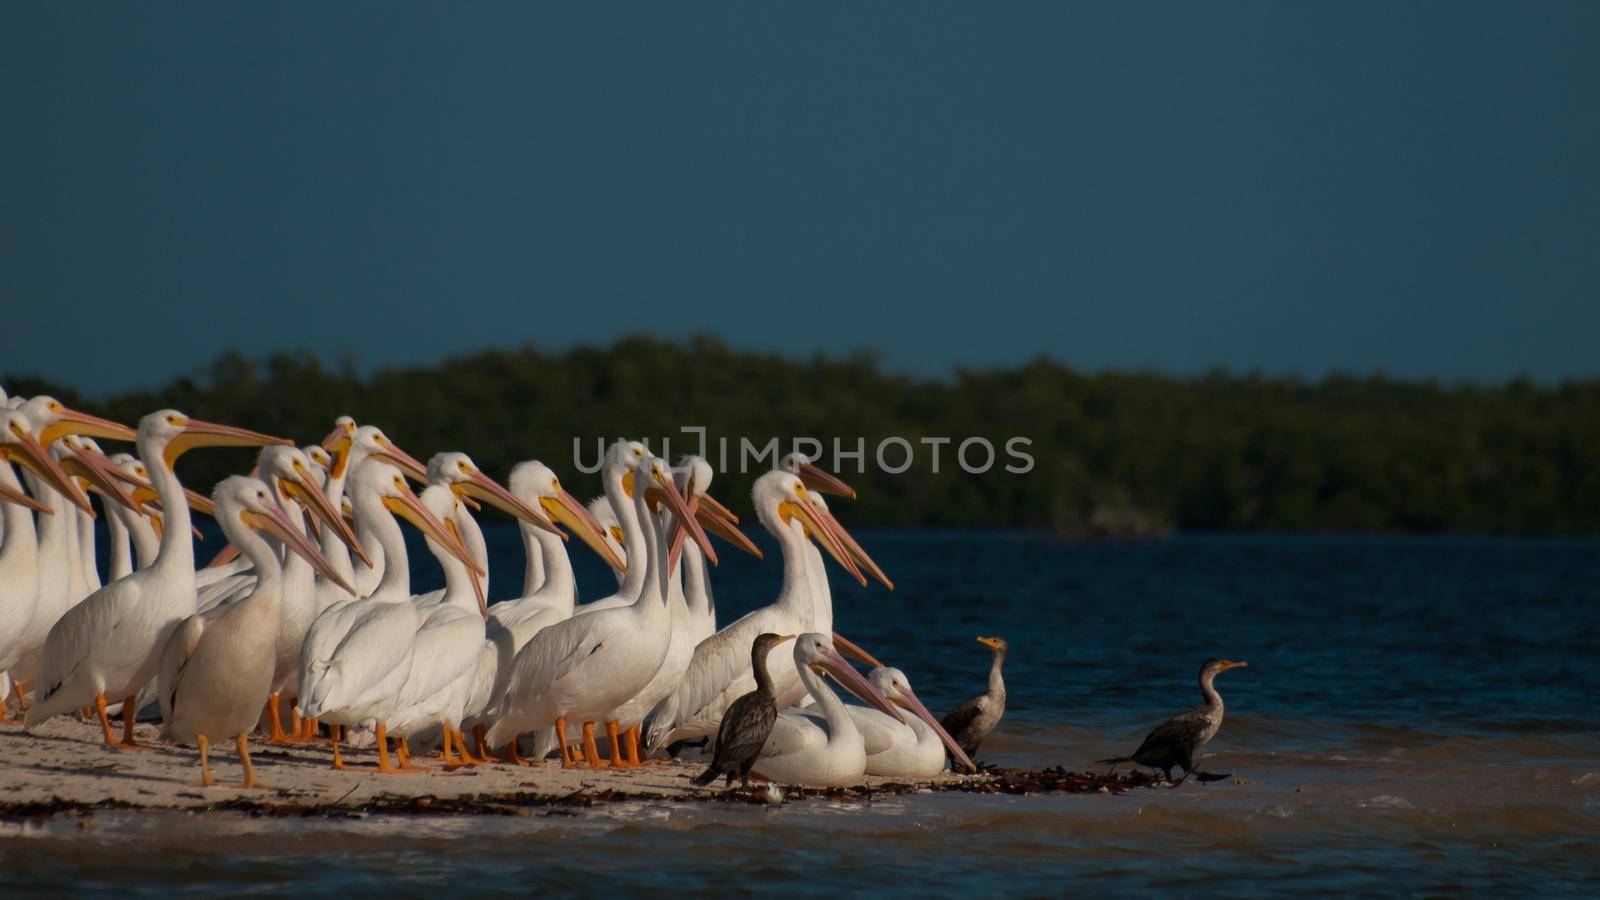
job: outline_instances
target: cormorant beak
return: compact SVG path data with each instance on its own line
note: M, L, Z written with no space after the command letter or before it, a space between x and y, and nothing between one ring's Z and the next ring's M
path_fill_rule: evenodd
M798 475L807 488L822 493L856 499L857 491L837 477L812 463L808 462L800 465Z
M181 432L169 440L163 451L163 459L170 469L182 454L196 448L205 447L291 445L291 441L236 427L189 419Z
M830 676L845 689L867 704L903 724L905 720L899 708L885 697L835 650L830 647L824 647L820 659L812 665Z
M978 637L977 641L993 650L998 651L1000 648L1000 639L996 637Z
M56 412L57 420L39 431L38 439L41 446L50 446L57 440L68 435L74 435L123 441L135 441L138 433L133 429L113 421L64 407Z
M1247 666L1249 663L1242 661L1224 661L1221 665L1219 671L1226 671L1230 669Z
M294 526L280 510L273 505L263 510L245 510L240 514L246 525L269 534L281 542L284 546L304 559L321 575L353 595L357 592L331 565L301 529Z

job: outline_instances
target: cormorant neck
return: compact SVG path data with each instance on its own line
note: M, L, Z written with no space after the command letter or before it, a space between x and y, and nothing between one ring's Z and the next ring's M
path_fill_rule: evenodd
M1213 684L1216 672L1207 672L1200 677L1200 687L1207 706L1216 709L1221 709L1223 705L1222 699Z
M773 647L766 647L763 652L758 652L764 648L752 648L752 667L758 692L770 698L774 693L773 684L767 666L767 658Z
M988 681L988 693L992 698L1004 699L1006 691L1002 674L1002 668L1005 657L1005 651L996 651L993 655Z

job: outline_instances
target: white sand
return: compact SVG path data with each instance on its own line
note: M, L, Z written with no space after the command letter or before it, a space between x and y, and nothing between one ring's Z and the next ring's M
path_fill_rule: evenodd
M237 787L243 773L232 741L212 743L210 758L215 786L197 787L200 771L196 749L160 742L156 726L139 724L136 739L152 747L143 751L109 749L103 744L98 724L63 715L28 735L16 725L0 726L0 804L48 803L53 800L86 803L109 801L149 808L182 809L237 799L292 806L357 806L384 796L445 798L530 794L553 797L613 790L621 800L631 796L717 796L722 786L699 788L690 781L704 766L673 762L620 771L561 768L559 761L526 767L497 764L443 771L436 759L416 758L426 772L390 776L376 771L376 753L371 747L343 753L348 772L331 769L331 754L325 744L278 746L252 741L251 754L262 789L244 790ZM879 786L890 779L868 779Z

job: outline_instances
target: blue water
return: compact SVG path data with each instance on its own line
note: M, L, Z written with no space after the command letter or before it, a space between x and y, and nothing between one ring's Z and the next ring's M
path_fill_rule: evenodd
M63 820L0 831L7 892L100 892L128 885L150 892L519 891L533 890L831 894L900 891L937 895L1174 892L1243 895L1305 891L1439 893L1472 890L1594 895L1600 867L1600 541L1454 538L1180 537L1155 543L1077 544L1006 534L859 532L863 542L896 581L895 591L834 583L837 629L908 674L927 705L938 711L982 689L989 656L975 636L1000 633L1010 641L1008 716L979 757L999 765L1087 767L1092 759L1128 751L1155 721L1198 701L1194 672L1206 656L1224 655L1251 663L1218 679L1229 714L1203 768L1236 776L1217 784L1109 795L1038 797L910 795L864 804L792 803L773 810L710 804L628 804L563 816L419 819L377 815L354 821L248 819L231 815L102 813L91 832ZM776 594L777 562L739 558L730 550L715 578L724 622ZM514 530L491 526L493 598L516 592L522 557ZM608 593L612 579L574 543L585 597ZM419 585L438 580L426 559L417 560Z

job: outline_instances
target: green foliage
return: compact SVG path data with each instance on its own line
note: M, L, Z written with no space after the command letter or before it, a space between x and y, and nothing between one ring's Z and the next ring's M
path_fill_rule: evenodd
M156 389L87 400L34 377L7 377L4 384L16 394L48 393L128 423L161 406L312 442L342 413L379 425L420 459L442 449L464 449L489 471L503 476L517 460L540 457L584 492L598 489L573 466L575 437L586 463L596 459L596 438L645 438L658 452L669 437L673 456L696 448L680 426L706 426L715 466L719 437L729 438L729 462L737 461L741 436L759 447L777 436L786 452L793 437L817 437L831 453L835 437L849 450L863 437L869 455L862 473L849 461L839 473L859 489L862 498L842 515L853 524L1048 528L1070 534L1136 534L1181 529L1568 532L1600 530L1600 381L1468 386L1336 375L1317 382L1217 372L1186 380L1148 373L1085 374L1043 359L1007 369L963 371L941 381L884 373L871 355L802 360L738 351L706 336L679 343L632 336L604 349L490 351L445 361L436 367L389 369L359 378L348 363L335 372L309 354L279 354L260 361L226 353L203 372ZM209 451L186 457L184 477L197 485L249 467L248 453ZM903 475L879 472L871 457L881 439L898 434L912 443L916 463ZM987 475L968 475L956 465L956 446L968 436L992 440L999 461ZM1005 441L1018 435L1030 438L1035 468L1025 476L1005 473ZM740 509L754 473L721 475L714 491ZM924 437L948 437L936 476ZM904 450L890 448L889 463L898 464Z

